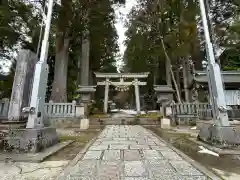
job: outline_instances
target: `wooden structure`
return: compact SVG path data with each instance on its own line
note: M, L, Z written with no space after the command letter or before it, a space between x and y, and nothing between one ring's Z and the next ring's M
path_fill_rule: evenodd
M240 85L240 72L234 71L222 71L222 79L223 79L226 104L230 106L233 106L240 105L240 89L239 91ZM195 71L193 79L193 84L192 88L195 89L195 93L196 91L198 98L197 96L198 101L203 102L204 102L204 99L209 99L208 94L209 89L208 88L208 78L206 72L202 71Z
M142 82L138 80L141 79L148 78L149 72L139 73L100 73L96 72L95 74L96 78L102 78L106 80L104 81L98 81L97 84L98 85L102 86L101 85L105 86L104 103L104 113L107 113L108 105L109 86L114 86L116 91L127 91L129 90L129 86L134 86L135 88L135 96L136 102L137 112L140 113L140 101L139 86L143 86L146 85L146 82ZM114 79L118 81L113 81L110 79Z

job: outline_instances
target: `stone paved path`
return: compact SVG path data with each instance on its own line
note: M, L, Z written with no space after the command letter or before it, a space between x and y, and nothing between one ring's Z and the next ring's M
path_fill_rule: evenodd
M122 126L115 125L111 126L107 126L88 150L82 159L73 168L69 174L61 178L67 180L205 180L207 177L182 158L176 153L168 147L150 132L141 126Z

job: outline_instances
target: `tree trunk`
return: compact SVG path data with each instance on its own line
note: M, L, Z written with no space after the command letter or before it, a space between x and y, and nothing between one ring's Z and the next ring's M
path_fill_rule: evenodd
M81 57L79 54L78 63L77 64L78 68L76 69L78 69L77 74L77 85L80 85L81 83Z
M175 74L176 78L176 83L177 83L180 94L181 94L182 90L181 92L181 83L180 76L180 72L179 68L176 68L176 73L175 71L176 76Z
M189 71L188 64L188 59L184 58L183 60L182 58L183 73L183 81L184 87L185 101L187 102L191 101L189 100L190 94L189 96L188 81L188 76L189 72L187 71Z
M174 85L176 90L178 102L181 103L182 103L181 96L179 91L178 86L176 82L176 80L172 69L171 62L171 61L166 50L164 42L162 36L161 38L161 42L164 52L166 59L170 65L170 71Z
M52 88L51 99L54 102L67 102L67 77L68 63L68 59L69 51L68 53L69 48L70 38L59 37L57 38L56 49L55 65L54 74L54 79Z
M171 72L169 70L171 67L171 63L168 59L167 61L167 57L166 59L165 67L166 71L166 79L167 85L172 87L172 81Z

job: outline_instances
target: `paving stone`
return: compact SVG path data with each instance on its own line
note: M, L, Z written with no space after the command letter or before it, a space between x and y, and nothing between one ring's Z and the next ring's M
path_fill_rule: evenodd
M148 174L145 167L144 166L143 162L141 161L125 161L124 164L124 170L125 176L142 176L140 177L148 176Z
M165 144L165 143L154 136L148 131L142 127L137 125L135 126L128 126L110 125L106 127L98 138L88 150L82 160L77 163L72 169L68 176L63 178L62 180L205 180L208 178L186 161L174 151Z
M163 157L160 153L159 154L157 150L143 150L143 154L145 159L163 159Z
M156 180L183 180L183 179L180 174L179 176L177 173L166 173L168 174L159 172L158 173L154 173Z
M103 142L101 141L96 141L91 145L93 146L97 146L101 144Z
M175 169L171 166L167 160L148 160L149 166L149 168L154 176L157 177L163 176L161 175L163 174L170 174L174 175L176 173Z
M194 176L203 175L202 173L195 168L190 164L185 161L169 161L171 165L175 168L178 173L182 175Z
M106 150L110 147L107 145L100 145L96 146L92 146L88 149L91 151L96 150L101 151L102 150Z
M93 151L89 150L91 151L87 151L83 158L83 160L90 159L94 159L99 160L101 156L102 152L103 151Z
M173 150L165 146L161 146L153 145L155 146L150 145L150 148L154 150L164 151L173 152L175 152Z
M152 145L150 146L154 145L153 146L157 144L153 141L145 141L145 144Z
M179 156L176 152L172 151L174 152L160 151L159 151L163 156L165 159L174 160L183 160L181 156Z
M161 146L167 146L165 143L158 140L154 142L156 143L154 144Z
M127 161L132 161L141 160L142 158L140 152L137 150L124 150L124 160Z
M207 177L205 176L182 176L181 178L184 180L207 180Z
M110 151L111 149L120 150L129 149L129 145L125 144L114 144L110 145L110 149L109 147Z
M116 160L120 160L120 150L106 150L104 151L103 160L112 161Z
M96 139L96 142L111 141L113 139L111 138L100 138L100 137Z
M119 138L113 138L113 141L127 141L130 140L126 137L121 137L123 138L117 137Z
M81 176L71 175L72 174L68 175L65 179L64 177L64 180L97 180L99 179L95 176Z
M135 141L125 140L127 141L116 141L110 140L112 141L104 141L103 140L102 145L108 145L121 144L129 145L133 144L137 144L137 142Z
M130 149L150 149L150 147L146 145L130 145Z
M124 177L123 180L154 180L147 177Z
M99 180L120 180L121 174L121 170L122 172L120 161L102 161L99 166L98 173L99 171L98 177L99 175Z
M71 174L77 176L96 176L97 174L97 161L95 160L83 160L81 161L75 165L71 171Z

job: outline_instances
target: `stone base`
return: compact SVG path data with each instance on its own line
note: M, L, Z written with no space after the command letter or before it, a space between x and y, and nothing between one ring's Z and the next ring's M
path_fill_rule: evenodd
M221 127L207 124L203 124L198 136L198 139L202 140L202 141L217 145L224 147L239 145L240 145L240 127L235 126L231 126Z
M35 153L42 151L46 148L58 143L59 141L56 130L55 128L44 127L46 128L32 129L12 129L10 130L7 138L5 138L4 143L4 147L5 151L30 152Z
M2 121L0 124L0 129L8 129L6 130L13 129L22 129L26 127L27 121Z
M81 130L85 130L89 128L89 119L81 119L80 124L80 128Z
M161 128L164 129L169 129L171 127L171 123L170 119L166 118L162 118L161 121Z

